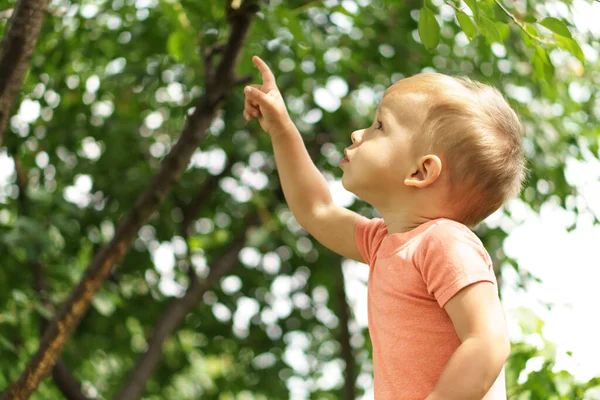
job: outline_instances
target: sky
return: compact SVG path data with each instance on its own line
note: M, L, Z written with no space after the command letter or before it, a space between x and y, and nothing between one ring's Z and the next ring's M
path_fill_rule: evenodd
M545 339L557 344L557 369L566 369L582 382L600 374L600 326L596 323L600 301L598 257L597 247L600 242L600 227L593 224L594 216L600 220L600 163L596 156L586 151L583 142L584 156L582 162L570 157L564 175L577 190L579 195L570 199L566 210L549 201L537 215L522 200L514 199L505 206L511 213L511 219L500 210L484 221L490 227L499 226L509 234L504 244L504 252L518 262L521 271L527 271L541 279L541 283L532 282L524 289L517 288L518 275L512 268L504 268L503 304L511 337L515 341L524 341L543 347L543 340L536 334L525 334L519 324L526 307L546 322L542 332ZM311 300L317 305L317 317L325 326L334 326L337 318L326 306L327 292L320 287L311 293L289 293L305 285L308 273L301 269L292 276L278 274L282 257L274 253L262 254L249 246L240 253L240 259L247 268L261 269L276 276L271 285L274 300L267 309L261 311L256 300L242 297L234 313L218 302L212 305L215 316L223 321L233 321L234 333L243 336L247 329L251 316L260 311L262 320L275 327L277 321L287 317L293 307L306 308ZM185 289L173 280L176 256L186 253L185 242L177 237L168 242L156 243L150 228L146 227L140 231L140 238L148 243L156 269L147 271L146 278L150 283L157 283L164 294L179 297ZM355 342L360 345L359 327L367 327L367 290L368 266L351 260L344 260L342 264L347 294L355 319L350 328ZM263 154L252 154L248 167L239 170L235 179L223 180L221 188L243 203L251 198L251 189L261 190L267 183L266 176L257 171L266 160ZM323 112L335 112L340 105L340 99L348 94L347 84L339 77L332 77L324 87L317 88L313 94L319 107L304 113L303 122L314 123L321 118ZM600 3L580 0L574 0L574 22L580 32L589 32L600 38ZM289 345L283 358L299 372L306 372L314 364L305 352L309 344L308 338L299 333L285 338ZM90 204L93 176L79 175L62 195L68 200L84 208ZM218 174L225 165L226 155L221 149L198 150L192 158L191 167L206 168L213 174ZM10 181L14 174L14 164L4 151L0 150L0 204L8 201ZM18 116L11 122L16 126L34 123L40 116L39 102L26 100L20 106ZM341 182L325 174L336 205L350 207L356 198L342 187ZM317 384L324 388L335 386L342 381L340 361L332 361L321 366L327 373ZM362 88L352 94L358 113L367 114L377 96L372 90ZM288 383L294 400L308 398L307 385L300 379L291 379ZM82 143L81 155L98 160L102 148L90 137ZM201 219L197 225L208 232L214 225L225 227L231 222L224 213L213 220ZM237 291L244 282L232 274L219 283L227 294ZM372 399L372 375L363 372L357 383L368 391L363 400ZM333 166L338 164L340 157L334 146L323 146L322 153ZM143 123L150 129L157 129L163 122L160 113L150 113ZM207 274L209 267L201 255L193 259L194 267L201 276ZM97 103L94 113L110 115L112 104ZM85 82L88 91L95 92L101 83L95 76ZM35 158L39 168L48 166L48 155L42 152ZM164 94L176 98L181 95L179 86L172 84ZM285 217L292 232L301 229L289 212ZM526 372L540 368L541 359L533 359L528 362ZM597 60L598 56L588 45L583 47L588 60ZM114 226L102 226L102 234L109 239L114 233ZM575 87L570 90L572 97L586 96L585 89ZM559 17L565 10L559 1L550 12ZM515 90L514 97L526 102L528 94ZM265 353L258 362L267 365L273 361ZM338 55L333 50L325 56L333 63ZM223 121L216 121L211 129L222 129ZM0 211L0 223L8 219L6 211ZM152 149L156 157L163 155L164 149ZM570 232L566 230L575 220L578 228ZM349 11L356 9L346 1ZM574 207L585 211L575 214ZM306 241L298 245L311 246ZM502 52L501 46L492 50ZM309 69L315 66L301 65ZM295 106L292 98L290 108Z

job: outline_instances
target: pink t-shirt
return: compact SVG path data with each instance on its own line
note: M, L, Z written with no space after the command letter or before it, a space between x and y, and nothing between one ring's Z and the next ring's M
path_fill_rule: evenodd
M431 393L449 359L461 343L450 318L443 307L455 294L468 285L486 280L497 285L490 256L477 236L467 226L448 219L437 219L423 224L409 232L389 234L384 220L361 218L356 226L356 240L359 251L370 268L368 283L368 321L373 350L375 400L422 400ZM506 400L504 367L484 400Z

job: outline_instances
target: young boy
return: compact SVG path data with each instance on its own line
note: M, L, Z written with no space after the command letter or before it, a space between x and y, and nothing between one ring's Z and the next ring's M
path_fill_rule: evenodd
M299 133L289 116L271 70L261 59L255 56L253 62L261 72L263 84L246 87L244 118L257 117L262 128L271 136L277 167L286 200L298 222L312 235L327 247L345 257L369 264L368 297L369 330L373 347L375 400L497 400L506 400L504 366L510 352L510 344L491 259L478 237L467 227L477 224L497 209L509 198L519 193L525 173L522 145L522 128L517 116L497 90L483 84L440 74L421 74L401 80L387 89L371 126L351 133L352 145L345 150L345 157L341 164L344 187L376 208L384 218L368 219L334 204L325 180L310 159Z

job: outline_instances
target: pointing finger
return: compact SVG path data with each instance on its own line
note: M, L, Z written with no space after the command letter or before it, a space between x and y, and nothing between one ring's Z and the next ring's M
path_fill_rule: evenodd
M252 60L260 72L262 77L263 83L262 88L265 93L269 92L271 90L277 90L275 78L271 70L265 62L261 58L257 56L253 56Z
M267 94L258 89L247 86L244 91L247 99L251 103L253 103L260 107L271 106L271 100Z
M251 100L246 96L245 101L245 107L247 108L248 105L255 107L259 106L258 105L256 102ZM248 85L252 88L254 88L260 91L262 91L262 89L261 85L255 84L250 84L252 85Z

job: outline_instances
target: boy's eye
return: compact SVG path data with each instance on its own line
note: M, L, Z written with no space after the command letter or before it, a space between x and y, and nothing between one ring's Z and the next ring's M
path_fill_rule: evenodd
M382 129L383 127L382 123L380 122L382 121L377 121L378 126L377 129Z

